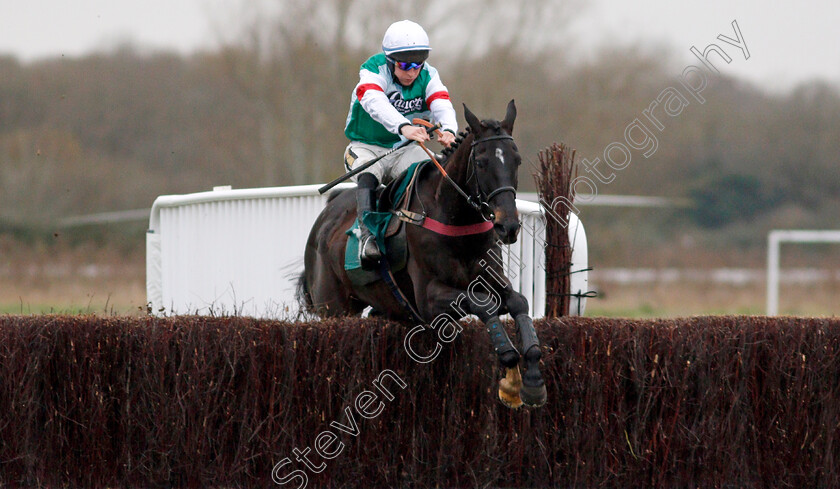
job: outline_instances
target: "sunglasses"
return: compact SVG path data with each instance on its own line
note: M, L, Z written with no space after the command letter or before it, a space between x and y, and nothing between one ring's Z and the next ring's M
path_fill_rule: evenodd
M402 70L404 71L408 71L420 68L423 66L424 62L417 63L413 62L408 62L394 61L394 64Z

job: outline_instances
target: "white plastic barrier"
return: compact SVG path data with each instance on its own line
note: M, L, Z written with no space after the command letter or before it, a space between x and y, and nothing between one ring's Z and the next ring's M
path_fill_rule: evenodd
M318 185L232 190L228 187L218 187L208 192L158 197L153 204L147 236L147 301L155 314L232 314L277 319L295 318L299 307L296 296L297 279L303 268L303 252L312 225L328 198L317 193ZM504 252L506 273L516 289L528 298L533 317L543 316L545 306L545 273L544 262L545 222L538 203L516 200L523 226L519 240ZM570 214L569 231L573 247L572 294L588 292L587 253L585 232L577 216ZM583 314L586 299L582 297L573 306L572 314ZM341 184L337 188L352 188L355 184Z

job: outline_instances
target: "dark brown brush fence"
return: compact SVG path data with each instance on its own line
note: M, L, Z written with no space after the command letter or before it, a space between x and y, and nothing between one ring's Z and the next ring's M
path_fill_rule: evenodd
M281 487L271 477L288 482L282 487L299 487L306 475L307 487L541 487L584 488L840 487L840 320L745 317L702 317L680 320L555 319L536 323L543 345L549 402L543 409L510 411L496 401L497 366L484 331L472 323L429 364L414 363L404 349L405 326L379 321L348 320L296 325L236 318L105 319L93 317L0 317L0 487ZM432 351L431 333L415 336L415 350Z

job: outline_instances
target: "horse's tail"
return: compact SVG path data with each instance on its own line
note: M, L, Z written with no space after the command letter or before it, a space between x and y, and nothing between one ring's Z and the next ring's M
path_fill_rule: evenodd
M299 275L296 290L296 294L301 310L311 313L313 312L314 308L311 295L306 280L305 271Z

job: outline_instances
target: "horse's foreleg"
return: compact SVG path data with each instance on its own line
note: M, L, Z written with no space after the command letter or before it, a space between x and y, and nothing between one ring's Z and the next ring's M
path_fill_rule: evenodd
M497 315L482 320L486 326L486 330L490 336L491 342L502 366L506 368L515 368L518 364L520 359L520 355L513 344L504 326Z
M528 307L527 300L520 294L510 289L507 299L508 308L515 321L519 331L522 356L523 357L522 366L524 370L522 374L522 387L520 393L523 403L533 407L541 406L546 402L547 396L545 385L539 367L541 356L541 351L539 342L532 318L528 314Z
M515 409L523 404L521 397L522 380L519 367L520 355L511 341L504 326L496 315L484 321L491 340L500 362L505 369L507 375L499 381L499 389L498 393L500 401L508 407Z
M502 403L511 408L521 407L520 390L522 383L518 365L520 360L520 354L509 337L505 327L499 319L500 309L502 302L501 298L488 288L486 292L473 289L465 292L448 286L439 282L429 284L425 300L419 303L428 305L423 314L427 317L432 317L445 312L457 318L472 314L478 317L485 325L493 347L501 364L506 370L506 377L499 381L499 397Z
M428 285L425 301L418 301L419 304L427 304L423 313L425 317L434 317L440 314L445 313L459 319L467 315L475 315L484 323L492 344L501 364L507 368L515 367L518 363L520 356L499 318L500 308L502 304L501 297L489 289L483 290L472 289L467 291L460 290L434 280Z

